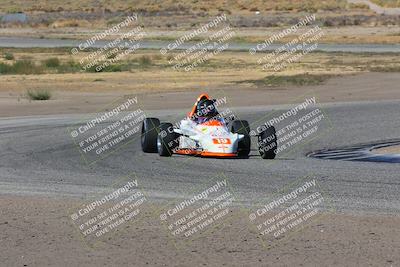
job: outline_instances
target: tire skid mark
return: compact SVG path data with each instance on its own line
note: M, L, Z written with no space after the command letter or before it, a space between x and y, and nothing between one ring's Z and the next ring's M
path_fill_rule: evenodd
M376 149L400 144L400 139L393 140L379 141L343 147L330 149L325 149L312 152L307 154L308 157L320 159L340 160L349 161L377 162L394 163L400 163L400 154L376 154L370 151Z

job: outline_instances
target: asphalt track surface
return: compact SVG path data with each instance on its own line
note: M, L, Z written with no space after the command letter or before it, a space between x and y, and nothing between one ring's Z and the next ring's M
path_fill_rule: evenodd
M46 39L19 37L0 37L0 47L30 48L34 47L45 48L69 47L74 48L79 47L80 44L84 44L86 40L60 39ZM316 51L331 52L371 53L396 53L400 52L400 45L396 44L319 44ZM161 41L140 41L140 49L161 49L167 47L168 44L173 42ZM248 51L256 46L255 44L245 43L230 43L226 51ZM191 42L186 42L177 48L178 49L186 50L197 43ZM260 52L277 50L282 44L272 44ZM98 41L89 47L100 48L105 46L109 41ZM133 45L129 46L133 48Z
M262 160L254 149L248 159L224 159L198 158L175 155L170 158L161 158L156 154L146 154L141 151L139 138L117 152L89 167L83 163L70 135L67 128L81 119L85 115L62 115L4 118L0 119L0 194L38 195L86 198L110 185L121 177L130 173L135 173L139 182L152 201L163 201L167 199L188 197L194 186L201 185L207 182L218 173L224 173L239 199L237 205L251 205L269 196L289 183L311 174L317 179L337 211L376 213L396 213L400 211L400 183L399 176L400 164L327 160L311 158L305 156L311 151L347 145L386 139L393 139L398 137L400 121L400 101L382 101L327 104L322 105L334 125L330 131L283 157L279 157L274 160ZM255 117L283 107L279 106L240 108L234 109L242 118L251 121ZM167 121L174 117L185 114L186 110L149 110L148 114Z

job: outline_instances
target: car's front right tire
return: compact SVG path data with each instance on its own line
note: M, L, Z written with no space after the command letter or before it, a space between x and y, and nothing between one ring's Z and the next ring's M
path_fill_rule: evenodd
M250 128L249 123L245 120L236 120L232 122L230 126L230 130L232 133L236 133L244 135L244 137L238 144L238 155L241 157L248 157L249 154L251 150L251 139L249 134L250 132Z

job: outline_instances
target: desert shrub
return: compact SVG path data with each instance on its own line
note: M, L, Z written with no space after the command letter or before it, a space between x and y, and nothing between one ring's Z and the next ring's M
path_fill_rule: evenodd
M110 65L98 70L97 71L97 66L94 66L90 68L86 69L86 72L95 72L93 73L100 72L119 72L123 71L122 65L118 64L112 64L114 65Z
M61 64L59 59L57 58L48 58L50 59L46 59L43 63L47 68L56 68L60 66L60 64Z
M4 59L9 60L14 60L15 59L13 54L8 52L7 51L4 55Z
M80 72L82 69L81 65L79 63L75 62L72 60L71 60L67 62L63 64L62 64L58 67L57 68L58 73L71 73Z
M0 62L0 74L6 74L10 73L11 67L12 67L11 65Z
M47 90L28 90L27 93L28 98L31 100L38 100L42 101L45 100L49 100L51 97L51 93Z
M152 61L150 57L148 56L142 56L138 59L140 60L138 61L141 66L148 66L152 64Z
M32 60L27 59L23 59L25 60L19 60L15 62L12 64L0 63L0 73L3 74L38 74L43 73L43 68L40 66L35 65Z
M19 60L14 63L12 69L15 74L38 74L43 72L42 68L41 67L34 64L33 61L29 60Z

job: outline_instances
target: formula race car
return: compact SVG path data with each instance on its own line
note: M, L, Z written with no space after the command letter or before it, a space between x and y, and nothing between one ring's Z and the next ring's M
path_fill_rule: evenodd
M159 119L155 118L147 118L142 122L141 139L141 144L143 152L150 153L157 153L161 156L169 157L175 154L189 155L206 157L227 158L238 157L245 158L249 155L251 148L251 140L249 123L244 120L236 120L232 118L228 125L227 119L222 117L217 110L216 100L211 98L206 94L200 94L191 111L186 118L180 121L179 125L174 126L173 124L165 122L161 123ZM254 135L258 138L258 149L260 154L263 159L272 159L276 157L277 141L275 129L273 126L264 127L260 132Z

